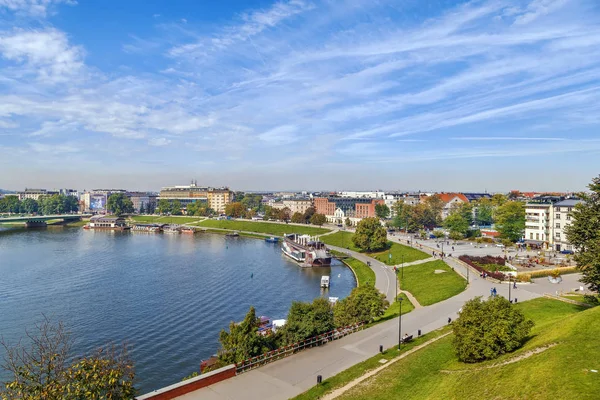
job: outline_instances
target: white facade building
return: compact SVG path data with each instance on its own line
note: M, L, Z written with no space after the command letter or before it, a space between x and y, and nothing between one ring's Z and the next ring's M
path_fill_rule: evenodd
M559 201L540 203L530 203L526 204L526 218L525 241L533 244L537 244L556 251L573 250L572 246L568 241L565 231L565 228L571 224L571 213L576 204L581 203L580 199L567 199Z

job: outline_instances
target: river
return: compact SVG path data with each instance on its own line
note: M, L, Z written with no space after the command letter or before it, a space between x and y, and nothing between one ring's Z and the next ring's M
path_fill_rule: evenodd
M136 387L143 393L177 382L199 368L200 361L215 353L218 348L218 333L232 321L241 321L250 306L255 306L257 314L284 319L293 300L309 301L318 296L346 297L356 284L352 272L337 261L329 268L302 268L282 255L279 245L245 237L232 238L216 234L177 235L103 231L85 231L79 228L50 227L43 230L20 230L0 232L0 336L14 343L46 315L65 323L74 337L74 353L82 354L110 342L128 342L136 368ZM319 286L321 275L331 275L332 284L328 291L322 292ZM0 371L0 378L3 382L9 376Z

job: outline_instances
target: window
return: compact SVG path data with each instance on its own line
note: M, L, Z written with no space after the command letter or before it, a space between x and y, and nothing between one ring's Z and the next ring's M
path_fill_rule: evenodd
M536 240L539 240L539 233L536 233Z
M556 213L555 215L555 219L560 219L561 218L561 214L560 213Z
M555 228L560 229L560 223L556 223L556 224Z
M561 236L559 232L556 232L555 238L556 237L558 239L560 239Z
M533 233L530 233L530 240L533 240Z
M566 221L567 219L569 221L571 218L570 214L569 213L566 217Z

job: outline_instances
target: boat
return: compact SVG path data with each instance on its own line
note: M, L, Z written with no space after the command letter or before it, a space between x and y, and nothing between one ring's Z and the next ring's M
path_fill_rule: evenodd
M131 229L131 227L127 225L124 218L115 216L96 215L90 218L90 222L83 227L86 230L94 229L95 230L116 230L123 231Z
M331 255L324 244L316 239L308 235L286 234L282 245L282 252L287 256L304 266L308 267L321 266L327 266L331 265Z
M329 288L330 286L330 277L328 276L322 276L321 278L321 282L320 284L321 288Z
M137 224L132 227L132 231L140 232L144 232L157 233L162 231L162 226L158 224Z
M265 238L265 242L270 243L278 243L279 239L278 237L267 237L269 238Z
M194 234L196 231L194 227L189 227L185 226L181 228L181 233L186 234Z
M239 235L239 233L237 232L233 232L231 233L227 233L226 236L229 237L238 237Z
M181 233L180 228L176 226L172 226L168 225L163 228L163 232L167 234L177 234Z

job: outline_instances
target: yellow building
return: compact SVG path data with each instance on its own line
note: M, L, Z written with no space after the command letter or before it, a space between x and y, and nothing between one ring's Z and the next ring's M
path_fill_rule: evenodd
M224 212L227 204L231 203L233 197L233 193L228 189L230 188L209 188L207 193L208 205L209 207L219 213Z

